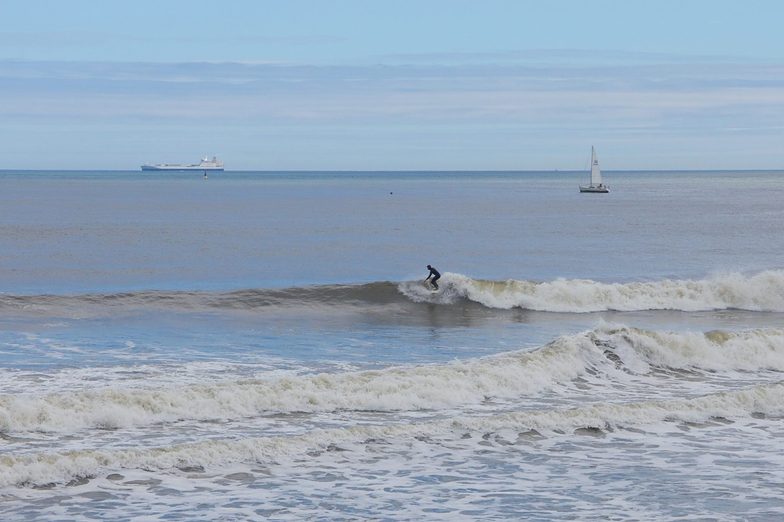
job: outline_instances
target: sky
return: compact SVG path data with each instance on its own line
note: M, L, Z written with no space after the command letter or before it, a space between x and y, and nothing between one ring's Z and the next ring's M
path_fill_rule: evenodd
M773 0L536 0L292 0L266 1L136 0L132 2L0 0L0 169L138 169L143 162L194 162L206 155L222 158L230 170L586 170L593 145L607 170L692 169L784 169L784 2Z

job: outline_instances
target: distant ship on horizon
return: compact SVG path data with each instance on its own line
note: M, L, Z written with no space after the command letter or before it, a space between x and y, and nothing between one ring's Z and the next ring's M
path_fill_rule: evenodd
M191 164L175 164L171 163L153 164L146 164L141 166L141 170L146 171L224 171L224 166L223 162L218 160L216 156L213 156L212 159L204 156L199 163Z

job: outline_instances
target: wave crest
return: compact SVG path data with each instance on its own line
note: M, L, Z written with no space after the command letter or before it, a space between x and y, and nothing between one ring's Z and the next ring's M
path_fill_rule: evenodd
M660 310L699 311L734 309L764 312L784 312L784 270L770 270L751 275L732 273L717 275L699 280L665 280L646 282L604 283L585 279L559 279L543 282L510 279L499 281L475 279L457 273L443 273L439 292L433 292L420 281L391 282L383 281L360 284L321 285L278 289L247 289L224 292L170 291L144 291L108 294L50 295L16 295L0 294L0 312L42 315L59 315L78 318L113 314L123 310L220 311L254 311L281 309L316 309L321 313L343 310L379 311L385 313L392 309L403 312L402 317L413 316L422 303L445 305L467 304L494 309L520 308L535 311L569 313Z
M604 325L590 331L562 336L536 350L510 352L493 356L449 363L390 368L379 370L222 381L202 384L144 388L113 387L108 389L69 391L47 395L24 394L0 395L0 432L11 433L38 432L72 432L92 427L121 428L187 420L236 419L275 413L350 411L393 411L436 410L477 405L488 399L507 400L534 396L559 386L569 386L577 378L589 379L591 386L611 387L628 373L656 377L654 370L685 370L721 372L772 370L784 372L784 329L761 329L735 332L681 333L649 331L623 326Z
M767 312L784 312L784 270L770 270L751 275L736 273L722 274L700 280L665 280L648 282L604 283L581 279L558 279L547 282L516 280L495 281L474 279L460 274L445 273L441 280L442 292L433 294L420 283L406 282L399 285L400 292L415 302L450 304L464 298L490 308L505 309L518 308L547 312L580 313L606 311L634 311L657 310L700 311L732 309Z
M171 469L189 466L214 467L241 462L274 462L284 458L301 458L314 450L325 450L334 445L362 447L375 441L410 440L414 438L443 439L469 444L478 439L471 434L501 433L521 434L531 430L552 436L582 429L601 430L660 424L664 422L705 422L712 418L739 419L756 414L780 416L784 413L784 385L780 382L733 391L711 394L695 398L615 404L599 404L567 409L522 412L484 417L465 417L412 424L399 424L316 430L298 436L249 438L236 440L214 440L155 448L116 450L84 450L61 453L32 453L20 455L0 455L0 487L15 485L25 486L66 482L77 477L92 477L106 469Z

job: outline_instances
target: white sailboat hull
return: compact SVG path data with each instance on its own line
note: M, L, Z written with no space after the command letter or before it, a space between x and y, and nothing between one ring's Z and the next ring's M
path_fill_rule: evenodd
M605 193L609 193L609 188L606 186L601 185L603 186L579 186L580 192Z

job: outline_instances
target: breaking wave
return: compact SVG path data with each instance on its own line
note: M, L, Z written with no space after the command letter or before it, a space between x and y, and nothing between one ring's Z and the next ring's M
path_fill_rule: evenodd
M753 311L784 312L784 270L770 270L751 275L735 273L719 275L700 280L665 280L648 282L602 283L590 280L560 279L547 282L537 282L516 280L494 281L472 279L464 275L448 273L442 278L442 292L432 293L420 283L405 282L400 285L400 291L414 301L448 304L461 300L468 300L492 308L504 309L517 308L548 312L575 312L666 310L699 311L738 309Z
M543 282L512 280L497 281L474 279L461 274L444 273L439 292L432 292L420 281L392 282L386 281L361 284L324 285L278 289L248 289L225 292L169 291L144 291L108 294L52 295L16 295L0 294L0 312L79 317L110 314L125 310L220 311L258 312L275 309L316 309L321 313L346 309L383 312L394 309L403 313L416 312L423 305L447 305L474 306L495 309L522 309L545 312L578 313L606 311L635 311L654 310L703 311L733 309L764 312L784 312L784 270L769 270L750 275L729 273L698 280L665 280L646 282L605 283L581 279L559 279Z
M493 356L441 364L395 367L379 370L330 373L220 381L210 383L169 385L146 388L110 387L91 390L66 391L54 394L0 394L0 433L15 434L29 432L67 433L92 428L123 428L188 420L238 419L276 413L309 413L342 411L366 411L383 412L433 410L479 405L488 400L515 400L570 385L578 378L589 379L592 386L608 386L627 374L648 375L655 371L682 370L718 372L774 370L784 372L784 329L760 329L732 332L682 333L649 331L623 326L603 325L590 331L559 337L550 343L532 351L517 351Z
M284 458L307 458L312 451L327 451L338 444L347 449L364 446L378 441L438 439L451 440L453 446L458 438L465 445L485 434L504 432L513 436L532 432L545 436L571 432L582 429L604 431L671 422L705 422L715 418L728 420L758 415L781 416L784 412L784 383L775 383L693 398L613 404L605 403L567 409L521 412L481 417L464 417L413 424L397 424L316 430L297 436L248 438L236 440L221 439L156 448L113 450L88 449L61 453L33 453L21 455L0 455L0 487L12 485L41 485L66 482L78 477L93 477L105 469L142 469L146 470L222 466L238 462L271 463Z

